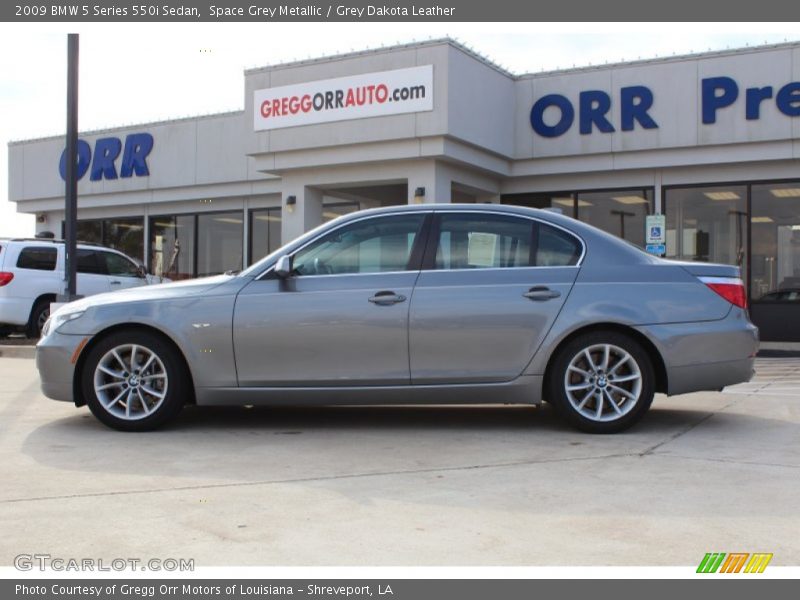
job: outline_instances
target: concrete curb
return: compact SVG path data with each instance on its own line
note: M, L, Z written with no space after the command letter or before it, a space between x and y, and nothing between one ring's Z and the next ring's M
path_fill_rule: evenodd
M36 351L35 346L23 345L7 345L9 346L0 345L0 357L7 358L26 358L31 359L35 357L35 353Z

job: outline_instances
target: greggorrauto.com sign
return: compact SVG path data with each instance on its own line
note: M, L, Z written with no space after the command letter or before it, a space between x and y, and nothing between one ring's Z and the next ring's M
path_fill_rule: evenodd
M258 90L254 91L254 129L258 131L346 120L433 110L433 65L416 67L337 78Z

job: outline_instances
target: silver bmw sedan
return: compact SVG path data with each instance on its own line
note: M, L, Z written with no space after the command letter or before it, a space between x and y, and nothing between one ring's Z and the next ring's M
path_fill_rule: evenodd
M37 363L45 396L87 407L104 424L123 431L151 430L175 418L185 404L222 405L549 403L571 425L586 432L607 433L625 430L644 417L657 391L669 395L721 388L751 379L759 337L747 314L745 292L738 267L718 264L679 262L656 258L601 230L556 213L503 205L454 205L398 206L352 213L309 232L240 273L95 295L63 306L51 315L37 348Z

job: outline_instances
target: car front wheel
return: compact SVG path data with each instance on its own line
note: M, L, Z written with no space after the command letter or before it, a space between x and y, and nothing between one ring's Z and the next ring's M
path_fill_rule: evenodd
M548 398L555 408L570 424L583 431L591 433L615 433L629 428L639 421L651 406L654 394L654 373L651 360L639 342L622 333L598 331L582 335L571 341L561 350L556 358L550 380Z
M139 331L123 331L112 334L92 348L86 358L81 376L82 391L92 413L104 424L122 431L143 431L155 429L176 416L183 406L188 390L188 377L177 353L169 343L152 333Z

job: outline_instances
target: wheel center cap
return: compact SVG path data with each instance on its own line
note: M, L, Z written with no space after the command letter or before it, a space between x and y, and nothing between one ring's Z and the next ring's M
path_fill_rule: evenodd
M131 387L137 387L139 384L139 377L135 375L133 375L129 377L128 382Z
M605 388L607 386L608 380L607 382L607 377L604 375L600 375L597 380L597 386L601 388Z

